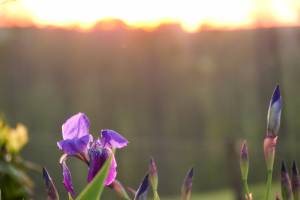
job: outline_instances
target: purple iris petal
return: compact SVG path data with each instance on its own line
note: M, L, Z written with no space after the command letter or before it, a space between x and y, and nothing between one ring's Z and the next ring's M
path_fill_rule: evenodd
M68 139L79 138L81 137L89 134L89 128L90 126L88 117L83 113L79 113L75 115L74 115L71 117L63 124L62 129L63 139Z
M74 197L75 195L74 189L73 187L71 175L70 171L67 166L65 161L64 159L61 163L63 171L63 183L67 191Z
M109 149L100 147L95 145L90 149L89 150L90 163L89 167L88 176L87 178L88 182L92 181L92 179L93 179L109 157L110 155L114 156L113 155L111 151ZM108 176L105 181L105 185L109 185L115 180L117 172L116 173L116 169L117 165L114 157L113 157Z
M102 130L100 134L101 134L101 141L102 145L109 145L110 148L121 148L125 147L128 143L128 142L125 138L115 131L107 129L103 130Z
M117 169L116 171L117 165L114 155L112 153L112 159L111 164L108 175L105 181L105 185L107 186L114 182L116 178L117 174Z
M64 151L64 153L71 155L75 155L79 153L79 154L83 152L84 152L88 145L91 140L92 142L92 136L90 135L86 135L80 138L68 139L62 140L58 142L57 141L58 148Z

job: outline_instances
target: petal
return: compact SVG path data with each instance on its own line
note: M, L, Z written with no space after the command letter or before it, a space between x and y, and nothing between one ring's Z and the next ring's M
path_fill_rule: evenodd
M66 164L66 162L64 159L61 163L63 171L63 183L67 191L68 191L74 198L75 194L72 182L71 174L69 169Z
M92 141L92 136L90 135L85 135L84 137L78 138L62 140L58 142L57 141L57 146L67 154L69 155L73 155L80 154L85 152L90 141Z
M125 147L128 143L128 142L125 138L115 131L107 129L103 130L102 130L100 134L101 134L101 142L104 146L108 144L110 148L121 148Z
M96 148L95 146L90 149L89 150L88 155L89 153L90 162L88 174L87 181L89 182L94 178L97 173L101 168L105 162L108 158L109 156L108 152L105 148L97 147Z
M71 117L63 124L62 129L63 139L71 139L84 136L89 134L89 126L90 126L88 117L83 113L79 113L75 115L74 115Z
M116 171L117 165L115 158L113 154L110 155L112 155L112 159L111 164L108 175L105 181L105 185L107 186L114 182L116 178L117 174L117 169Z

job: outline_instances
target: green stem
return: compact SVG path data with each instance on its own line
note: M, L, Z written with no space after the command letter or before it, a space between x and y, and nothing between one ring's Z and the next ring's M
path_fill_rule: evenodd
M154 191L154 200L160 200L159 196L157 191Z
M268 169L267 176L267 182L266 187L267 187L266 189L265 200L269 200L269 198L272 182L272 175L273 171L271 168L269 171Z
M294 200L300 200L300 196L298 192L298 190L294 195Z
M249 190L248 183L247 179L243 179L243 183L244 191L247 197L248 195L249 197L250 191Z

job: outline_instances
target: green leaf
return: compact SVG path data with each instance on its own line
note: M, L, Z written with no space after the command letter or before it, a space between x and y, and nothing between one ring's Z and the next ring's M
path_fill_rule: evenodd
M89 184L87 185L76 199L77 200L99 200L101 196L104 187L104 183L108 174L111 163L112 157L111 155L110 158L106 160L106 161L102 168L101 169Z
M25 172L19 169L13 165L9 164L11 163L5 163L7 162L0 161L0 174L5 175L7 175L18 182L22 185L26 186L27 189L30 190L33 188L33 183L31 179L25 174Z

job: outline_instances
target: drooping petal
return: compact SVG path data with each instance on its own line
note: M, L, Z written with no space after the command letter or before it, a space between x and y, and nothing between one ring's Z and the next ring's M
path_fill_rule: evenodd
M86 151L87 148L90 141L92 141L92 136L90 135L85 135L85 136L78 138L62 140L58 142L57 141L57 146L65 153L69 155L73 155L80 154Z
M122 148L126 146L127 146L128 142L125 138L115 131L107 129L103 130L102 130L100 134L101 134L101 142L104 146L109 145L110 148Z
M282 100L280 92L279 86L277 86L274 91L271 99L268 111L267 124L267 136L272 136L274 137L279 134L278 133L280 125L281 114L282 106Z
M61 164L63 172L63 183L65 187L69 194L70 193L73 197L75 196L75 192L73 187L71 174L69 169L66 164L66 159L63 159L61 162Z
M88 117L83 113L79 113L75 115L74 115L71 117L63 124L62 129L63 139L70 139L82 137L89 134L89 129L90 125Z
M112 158L111 164L108 175L105 181L105 185L107 186L114 182L116 178L117 174L117 164L114 156L111 152Z
M112 156L112 159L108 175L105 181L105 185L107 186L109 185L115 180L117 172L116 169L117 166L115 158L113 154L110 150L111 149L104 148L97 146L98 147L93 146L89 151L90 164L89 166L88 177L87 179L89 183L92 179L93 179L109 157L110 156Z

